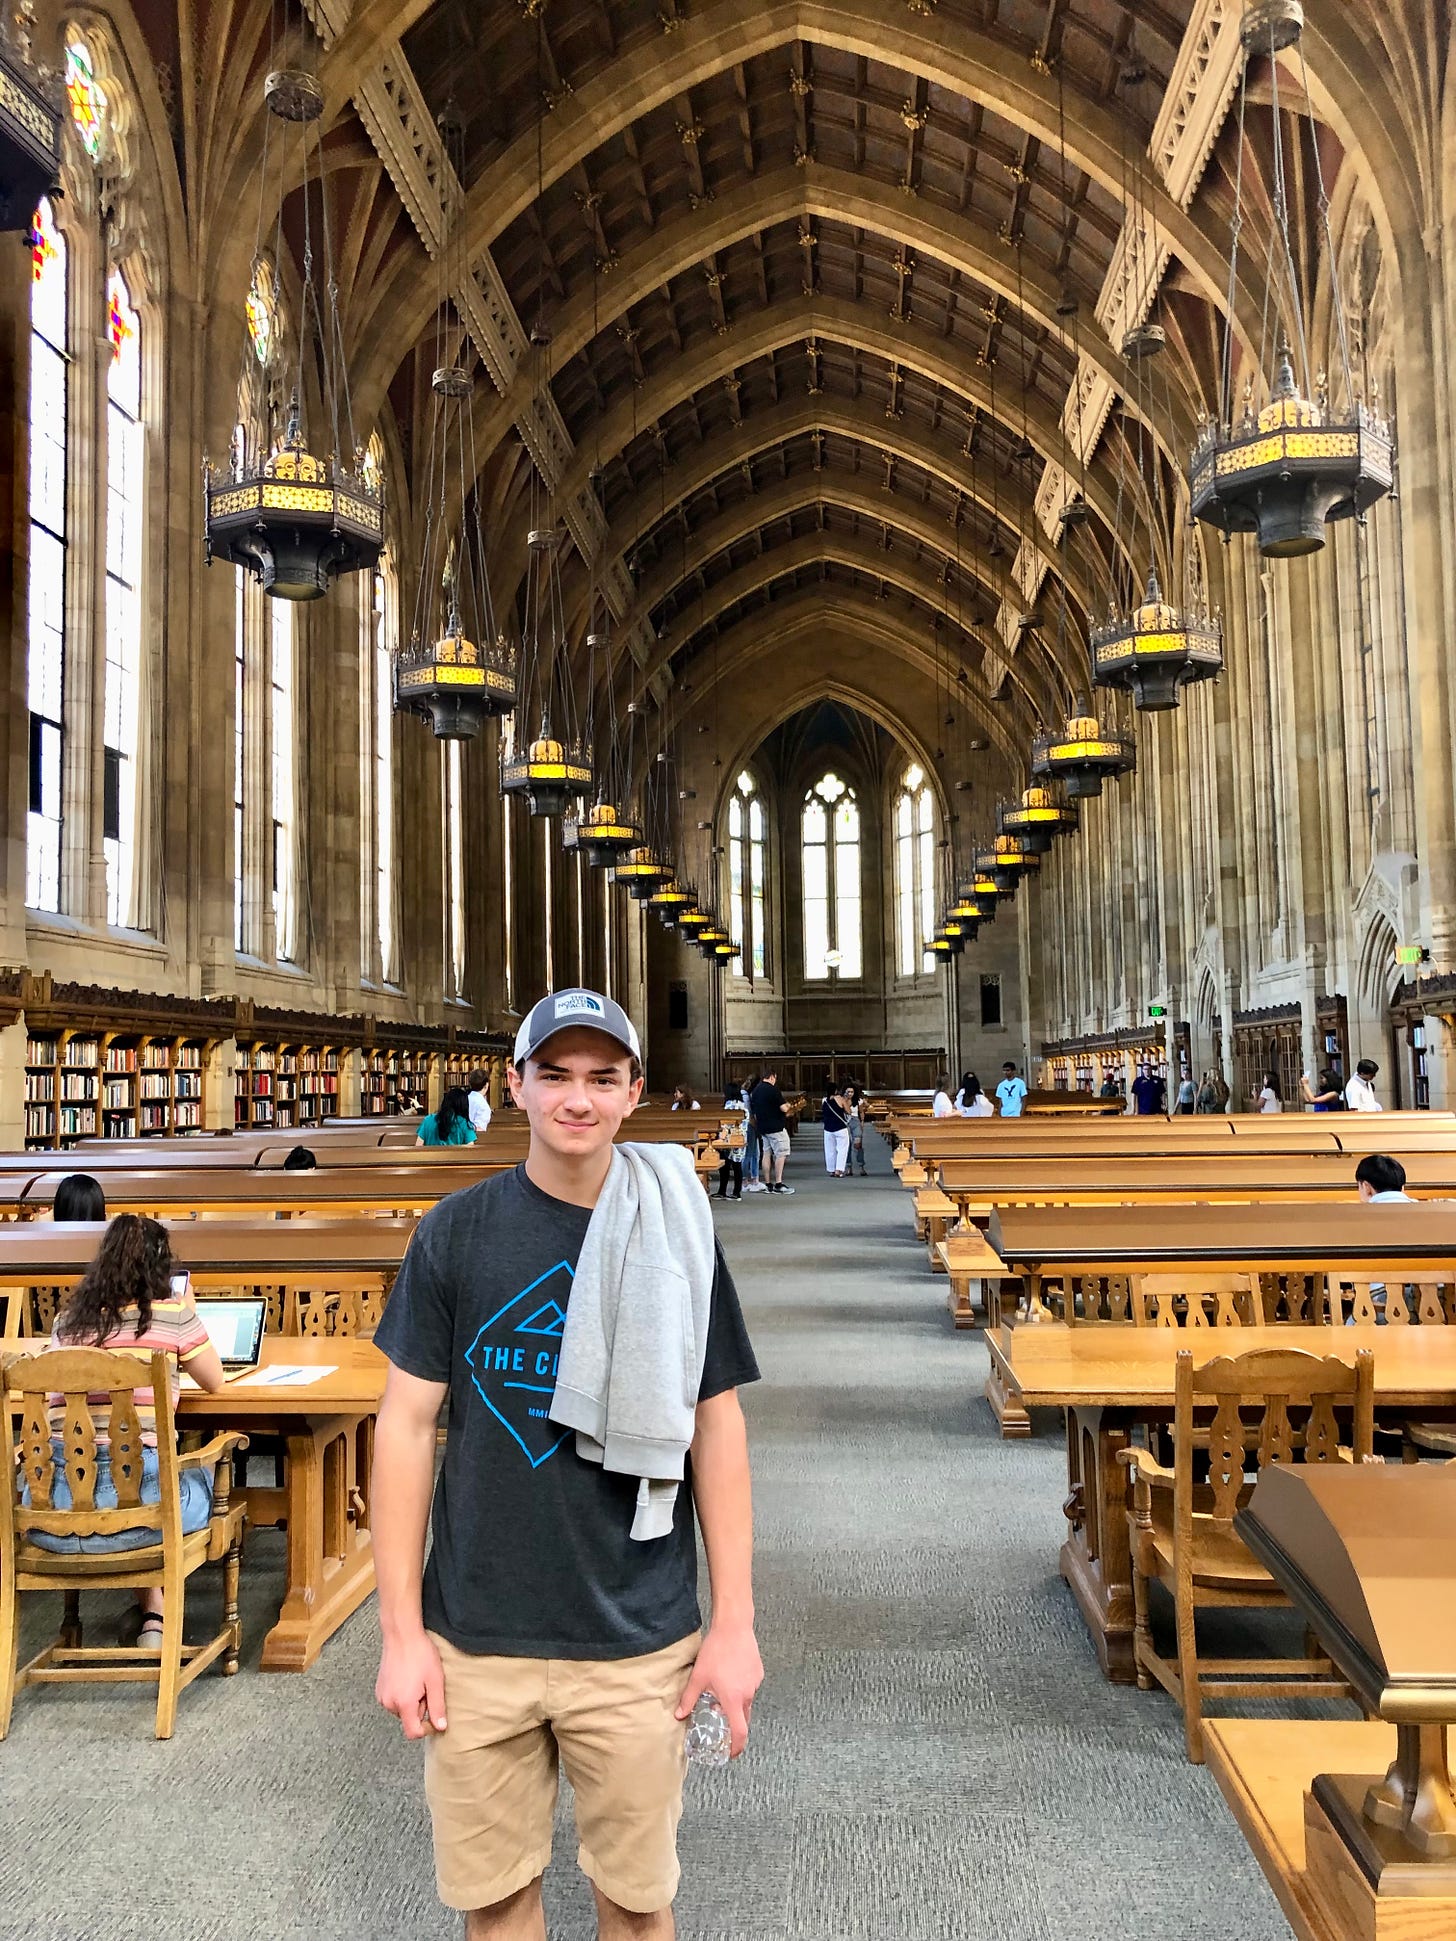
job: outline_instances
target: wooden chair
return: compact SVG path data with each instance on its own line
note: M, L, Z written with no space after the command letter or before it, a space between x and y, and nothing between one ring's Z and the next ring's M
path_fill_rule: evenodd
M1399 1283L1352 1279L1333 1273L1326 1278L1326 1304L1332 1320L1338 1323L1402 1325L1456 1325L1456 1285L1433 1280Z
M1324 1275L1314 1272L1290 1271L1270 1271L1259 1275L1263 1325L1272 1325L1285 1321L1301 1325L1324 1325L1330 1321Z
M1076 1276L1069 1289L1067 1280L1063 1281L1064 1318L1070 1324L1103 1322L1129 1323L1133 1320L1131 1279L1126 1275L1084 1275Z
M4 1483L0 1488L0 1740L8 1733L15 1691L32 1683L156 1681L155 1737L172 1736L179 1691L221 1656L224 1675L236 1673L241 1640L237 1593L246 1506L231 1501L231 1453L247 1444L246 1436L226 1431L187 1455L178 1453L166 1355L151 1355L150 1378L155 1403L160 1499L142 1504L143 1435L133 1392L141 1372L136 1356L80 1346L3 1360L0 1376L8 1393L19 1393L19 1443L10 1407L3 1408ZM165 1599L160 1656L137 1647L83 1648L79 1593L160 1588ZM205 1645L183 1644L185 1581L205 1562L224 1564L222 1626ZM60 1636L23 1667L17 1667L20 1592L63 1591L64 1615ZM33 1533L82 1538L136 1529L155 1530L155 1541L139 1548L102 1554L60 1554L34 1544ZM211 1518L203 1529L184 1536L181 1525L180 1475L189 1468L215 1471ZM63 1395L63 1444L72 1503L67 1509L53 1507L55 1471L49 1397ZM116 1509L96 1508L98 1432L107 1434ZM30 1505L21 1502L21 1484L29 1485Z
M1186 1273L1135 1275L1132 1290L1133 1319L1139 1327L1200 1329L1253 1326L1263 1315L1255 1276L1248 1273L1191 1276Z
M1188 1758L1203 1762L1202 1716L1205 1698L1347 1696L1348 1688L1326 1659L1199 1659L1195 1620L1198 1608L1273 1608L1288 1605L1287 1597L1233 1529L1234 1514L1247 1503L1261 1467L1268 1463L1361 1461L1372 1452L1374 1357L1360 1350L1354 1365L1296 1350L1274 1349L1215 1359L1198 1368L1189 1349L1177 1354L1172 1467L1162 1466L1144 1447L1119 1451L1119 1459L1133 1471L1134 1501L1129 1513L1135 1613L1134 1654L1139 1688L1147 1690L1155 1678L1183 1707ZM1149 1621L1148 1586L1159 1581L1174 1598L1177 1656L1165 1659L1154 1648ZM1351 1443L1341 1444L1336 1407L1352 1412Z

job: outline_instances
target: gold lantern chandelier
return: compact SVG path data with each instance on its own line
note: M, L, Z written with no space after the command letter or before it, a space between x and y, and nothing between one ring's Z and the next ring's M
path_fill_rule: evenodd
M384 544L380 488L367 477L363 451L354 433L328 217L328 197L322 155L323 93L315 74L299 69L277 68L266 74L262 184L253 266L254 288L265 262L262 209L271 201L277 213L272 261L284 261L283 205L290 188L298 184L303 243L290 400L281 433L266 452L249 448L248 432L235 443L230 467L219 472L204 458L204 527L206 559L221 558L252 573L270 597L300 602L321 598L341 574L374 569ZM328 438L327 456L320 456L307 435L303 402L315 374ZM244 333L244 367L253 350Z
M1360 396L1355 379L1330 223L1319 138L1302 51L1303 10L1298 0L1253 0L1243 14L1238 159L1218 416L1204 426L1190 464L1193 515L1225 534L1255 533L1264 557L1301 557L1322 549L1330 520L1361 516L1392 489L1393 441L1390 424ZM1272 133L1272 213L1265 266L1265 327L1256 376L1267 388L1267 402L1257 406L1255 370L1245 378L1242 410L1235 415L1235 303L1244 212L1244 133L1251 101L1250 72L1257 60L1267 61ZM1304 166L1312 171L1337 355L1337 391L1312 363L1306 322L1310 294L1301 289L1296 247L1291 239L1290 176ZM1308 120L1302 156L1287 159L1281 95L1280 56L1296 49Z

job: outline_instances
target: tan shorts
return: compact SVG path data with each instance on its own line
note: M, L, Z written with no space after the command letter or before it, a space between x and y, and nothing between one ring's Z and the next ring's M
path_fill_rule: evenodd
M486 1907L510 1897L540 1875L550 1861L559 1758L575 1791L579 1866L609 1900L630 1912L651 1913L671 1905L680 1878L675 1839L682 1808L685 1727L674 1714L701 1640L699 1632L657 1652L620 1660L551 1660L466 1654L435 1633L444 1671L447 1729L426 1743L426 1789L432 1820L439 1895L445 1905L463 1910Z

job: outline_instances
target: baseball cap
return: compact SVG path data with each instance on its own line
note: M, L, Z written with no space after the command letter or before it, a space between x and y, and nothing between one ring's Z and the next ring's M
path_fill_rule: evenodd
M556 1033L572 1027L584 1027L602 1032L640 1062L640 1044L635 1027L623 1009L610 998L583 988L571 988L549 994L538 1001L521 1023L515 1041L512 1062L518 1071Z

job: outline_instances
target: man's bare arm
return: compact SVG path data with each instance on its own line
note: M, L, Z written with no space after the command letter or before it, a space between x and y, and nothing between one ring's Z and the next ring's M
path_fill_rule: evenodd
M678 1707L678 1716L686 1719L702 1690L712 1689L730 1723L732 1756L741 1753L747 1741L752 1701L765 1675L755 1636L752 1585L752 1502L746 1428L736 1389L699 1404L691 1453L694 1500L708 1558L712 1603L710 1625Z
M398 1715L407 1738L445 1729L444 1682L438 1651L424 1628L421 1599L426 1534L434 1481L437 1423L448 1385L423 1381L391 1365L376 1428L371 1519L383 1647L375 1694L382 1706Z

